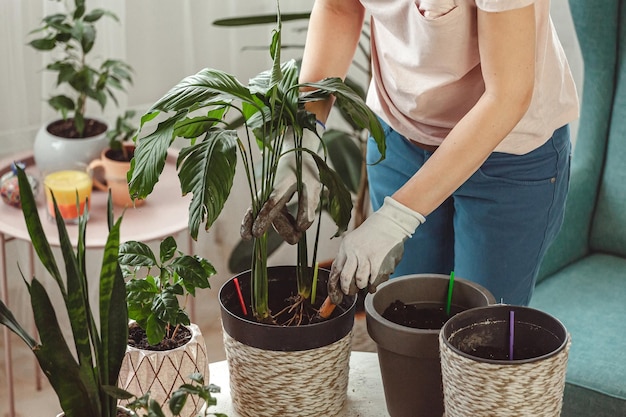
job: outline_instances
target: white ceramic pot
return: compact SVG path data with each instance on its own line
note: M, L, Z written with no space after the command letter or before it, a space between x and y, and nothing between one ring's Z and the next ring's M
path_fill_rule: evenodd
M123 389L139 397L150 390L150 397L158 402L166 415L171 415L167 402L171 393L185 383L191 383L189 376L194 373L202 373L206 385L209 381L209 372L205 341L197 325L186 326L192 331L192 336L189 342L183 346L172 350L164 351L152 351L139 349L128 346L122 365L119 376L118 386ZM180 415L184 417L195 417L201 409L203 402L195 396L190 396Z
M33 148L35 163L41 172L50 172L65 169L70 166L82 165L86 167L92 160L99 158L102 151L108 144L108 140L106 136L106 131L98 135L85 138L75 138L71 139L52 135L47 129L48 124L40 128L36 135Z

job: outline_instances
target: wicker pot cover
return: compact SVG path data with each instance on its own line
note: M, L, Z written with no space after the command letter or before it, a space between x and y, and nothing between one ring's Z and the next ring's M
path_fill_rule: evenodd
M570 342L569 333L558 320L541 311L525 307L496 305L468 310L453 317L444 326L440 334L441 363L446 417L517 417L522 416L545 417L560 417ZM510 333L513 333L513 360L508 359L511 346ZM510 310L514 310L514 319L510 320Z
M222 286L219 297L221 307L225 350L229 368L231 396L234 408L241 417L283 417L290 416L307 417L334 416L342 408L347 398L349 364L356 297L344 297L344 302L335 309L335 316L329 320L311 325L291 326L282 326L262 324L251 318L243 318L234 290L235 286L232 279ZM293 267L271 267L270 272L270 297L282 288L295 288L295 271ZM249 301L250 276L247 271L238 277L245 298ZM326 297L319 293L320 288L325 289L328 272L320 270L318 288L319 303Z
M209 380L209 373L205 341L197 325L191 324L188 328L193 333L189 342L183 346L172 350L164 351L152 351L139 349L128 346L120 372L118 386L123 389L139 397L150 390L150 396L160 404L166 415L171 415L167 402L172 392L179 388L183 383L191 383L189 376L194 373L201 373L206 384ZM190 396L181 414L184 417L195 417L203 404L196 396Z

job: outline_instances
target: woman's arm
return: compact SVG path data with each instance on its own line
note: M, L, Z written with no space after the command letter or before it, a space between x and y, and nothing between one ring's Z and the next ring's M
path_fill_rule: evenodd
M328 77L339 77L344 79L352 62L361 33L365 13L362 4L357 0L317 0L314 4L310 19L300 75L300 82L315 82ZM315 114L319 120L326 121L332 105L332 100L321 102L307 103L307 110Z
M477 103L459 122L452 130L435 153L413 177L392 196L397 201L423 215L431 213L478 169L496 147L511 131L527 111L532 97L535 77L536 42L536 29L534 5L505 12L489 13L478 10L478 38L482 70L486 90Z

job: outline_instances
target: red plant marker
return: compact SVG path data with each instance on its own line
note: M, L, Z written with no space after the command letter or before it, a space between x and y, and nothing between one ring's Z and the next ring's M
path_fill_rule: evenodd
M234 278L234 281L237 293L240 303L244 316L247 316L247 311L246 307L242 293L238 278Z

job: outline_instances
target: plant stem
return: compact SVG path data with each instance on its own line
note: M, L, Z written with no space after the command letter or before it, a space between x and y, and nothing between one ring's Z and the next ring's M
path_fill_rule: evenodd
M270 313L268 303L268 282L267 259L267 232L258 238L254 238L253 262L251 272L252 309L253 313L257 320L261 322L266 321L270 318Z

